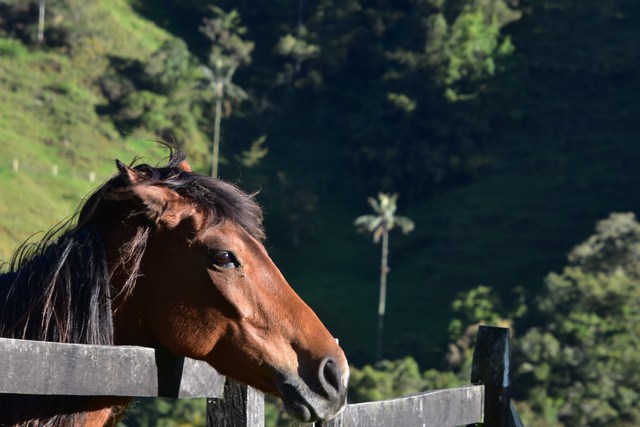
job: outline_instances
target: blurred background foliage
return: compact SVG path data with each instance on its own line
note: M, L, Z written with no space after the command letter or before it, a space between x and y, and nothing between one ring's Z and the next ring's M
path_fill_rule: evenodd
M514 392L527 426L629 426L638 424L638 259L640 228L634 215L640 205L639 122L640 3L629 0L404 0L400 1L274 0L170 0L160 3L147 0L47 0L43 41L38 40L38 0L0 0L0 259L7 259L19 242L69 216L85 194L115 171L112 159L160 161L166 154L150 141L166 140L183 145L195 170L211 173L211 143L219 119L220 175L256 192L265 209L270 251L287 278L339 339L353 365L352 396L353 401L383 398L467 382L476 325L483 322L511 327L514 335ZM366 198L379 192L399 193L399 209L417 224L413 234L390 241L390 267L383 361L374 358L379 248L354 233L352 220L366 209ZM136 402L125 425L203 425L202 401L153 401ZM267 414L271 424L286 423L274 400ZM214 90L224 83L223 95Z

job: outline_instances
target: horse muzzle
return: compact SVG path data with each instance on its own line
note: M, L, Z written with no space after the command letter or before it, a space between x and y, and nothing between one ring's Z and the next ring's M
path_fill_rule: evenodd
M325 357L320 363L318 368L314 375L305 380L297 376L283 375L278 385L278 391L288 414L302 422L312 422L331 419L343 411L347 403L347 397L349 373L348 365L344 362L343 367L333 357Z

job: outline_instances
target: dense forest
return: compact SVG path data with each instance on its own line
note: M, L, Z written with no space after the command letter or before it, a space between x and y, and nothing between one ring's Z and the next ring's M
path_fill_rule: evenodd
M158 163L167 154L152 141L165 140L184 147L196 172L212 173L212 146L219 142L219 176L254 192L265 209L269 251L287 278L341 342L353 366L352 401L378 398L457 384L467 379L474 328L480 322L509 325L515 337L514 390L527 426L632 426L640 421L638 338L640 228L632 213L640 209L640 145L636 141L640 123L640 5L630 0L399 0L395 1L329 0L264 1L148 0L47 0L41 21L36 0L0 0L0 259L7 259L18 243L69 215L84 195L114 171L113 158L131 162L136 156ZM368 212L367 198L381 192L398 193L398 212L415 222L415 230L405 236L394 230L389 237L389 271L383 363L375 359L380 247L353 227L355 218ZM191 414L192 405L156 403L160 414ZM147 423L158 423L139 406L132 412Z

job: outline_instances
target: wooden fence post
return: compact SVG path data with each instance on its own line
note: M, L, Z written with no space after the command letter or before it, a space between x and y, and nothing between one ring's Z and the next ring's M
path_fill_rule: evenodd
M511 404L510 397L510 355L509 330L505 328L480 326L478 330L472 363L471 382L475 384L483 384L485 388L484 419L483 427L508 427L510 423Z
M224 395L222 399L207 399L207 427L264 427L264 397L263 393L251 387L236 382L227 378L224 390Z

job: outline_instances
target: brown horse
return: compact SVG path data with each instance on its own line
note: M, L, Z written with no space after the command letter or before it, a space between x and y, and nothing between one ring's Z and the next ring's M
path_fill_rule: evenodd
M192 173L179 150L165 167L139 165L131 168L117 161L119 172L89 197L79 211L76 221L52 230L36 247L25 245L13 256L9 273L0 276L0 336L27 339L77 343L139 345L164 348L176 355L204 360L225 375L281 398L288 413L305 422L331 418L345 407L349 368L342 350L310 308L294 292L269 257L263 245L262 211L252 198L229 183ZM0 395L0 425L58 426L113 425L122 415L130 399Z

